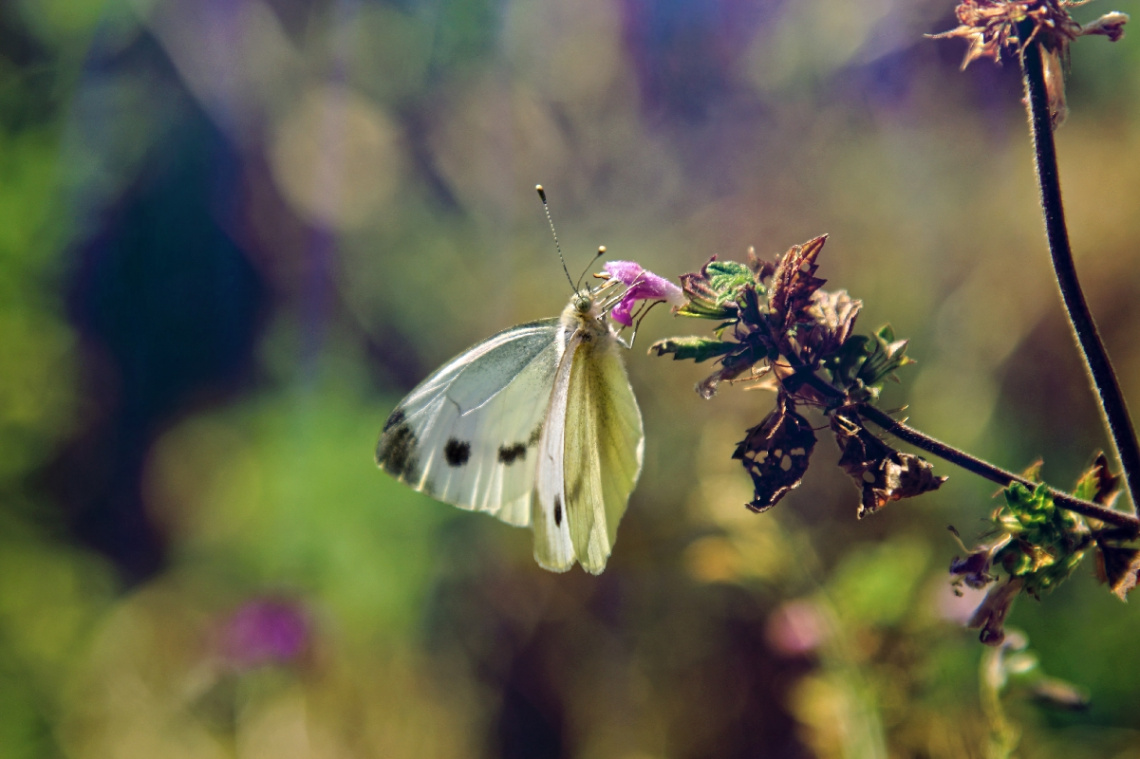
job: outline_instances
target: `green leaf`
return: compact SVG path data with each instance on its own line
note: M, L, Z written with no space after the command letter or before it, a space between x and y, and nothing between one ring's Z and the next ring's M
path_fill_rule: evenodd
M685 337L668 338L656 342L649 347L649 354L660 356L672 353L674 360L692 360L698 363L727 354L736 348L736 344L712 339L691 336Z
M892 327L884 324L873 336L851 335L834 353L823 358L823 364L832 377L832 383L838 388L853 395L860 400L875 400L886 380L895 378L894 372L900 368L915 362L904 354L909 341L896 339Z
M698 272L681 275L682 288L688 300L685 305L676 310L677 315L724 320L736 320L738 313L736 302L744 289L764 289L746 265L733 261L719 261L713 258Z
M1108 460L1104 453L1100 452L1090 467L1081 475L1073 492L1076 497L1110 507L1119 495L1122 485L1122 478L1120 474L1113 475L1109 469Z
M1031 490L1018 482L1003 491L1006 504L996 515L995 522L1014 538L993 556L996 563L1000 563L1010 575L1023 580L1025 592L1036 597L1051 590L1070 576L1081 561L1090 545L1089 534L1083 519L1075 513L1056 507L1048 488L1043 482Z
M739 288L748 285L756 285L753 274L746 264L733 261L712 261L705 268L705 272L709 285L714 291L728 295L734 295Z

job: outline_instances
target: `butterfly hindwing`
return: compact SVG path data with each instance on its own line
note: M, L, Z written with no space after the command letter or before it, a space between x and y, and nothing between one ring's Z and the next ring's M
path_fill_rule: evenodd
M487 512L508 523L521 526L529 525L536 468L536 454L555 374L559 367L558 319L548 319L506 329L451 360L412 391L390 415L376 449L378 465L419 491L460 508Z
M642 420L619 353L620 341L605 325L579 315L581 325L575 328L569 317L567 345L556 373L547 420L540 445L533 518L536 562L551 571L566 571L577 561L590 573L599 574L604 570L616 536L617 527L640 471L643 453Z
M640 412L619 353L620 344L616 336L607 335L582 341L572 355L565 419L565 454L564 473L567 513L571 538L577 559L587 571L599 575L604 569L616 537L616 532L641 469L643 457L643 430Z

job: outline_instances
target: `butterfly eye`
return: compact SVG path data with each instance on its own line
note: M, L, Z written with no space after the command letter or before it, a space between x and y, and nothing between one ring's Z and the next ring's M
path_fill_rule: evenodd
M592 306L592 298L582 293L579 293L574 296L573 303L575 310L580 314L585 314L589 312Z

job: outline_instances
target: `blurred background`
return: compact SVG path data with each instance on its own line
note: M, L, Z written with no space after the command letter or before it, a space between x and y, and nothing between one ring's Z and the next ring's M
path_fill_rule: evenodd
M1067 488L1106 440L1048 270L1016 63L959 68L966 44L922 38L955 25L951 1L904 0L5 0L0 12L0 757L457 757L596 758L997 756L1018 737L1025 757L1140 757L1138 612L1097 585L1090 561L1050 598L1018 601L1009 620L1029 649L1001 662L961 625L979 599L950 592L951 523L972 543L993 506L993 485L939 463L944 488L856 523L857 491L835 465L839 453L823 434L805 484L764 516L744 510L751 491L733 447L770 408L772 396L727 388L707 403L692 391L707 369L645 356L652 340L706 329L652 311L627 362L646 422L646 465L604 576L546 574L531 560L531 533L430 501L374 468L375 439L393 404L441 362L506 325L559 313L569 294L533 185L545 184L571 272L582 269L598 245L669 277L697 268L712 255L742 259L748 245L769 256L826 231L820 275L864 301L862 332L889 320L917 360L883 398L922 430L1015 470L1043 455L1045 479ZM1118 44L1084 38L1072 47L1069 119L1057 135L1071 234L1087 293L1134 409L1140 409L1140 214L1140 48L1132 31ZM1038 697L1065 680L1092 699L1085 711L1065 710ZM1080 7L1079 21L1140 3Z

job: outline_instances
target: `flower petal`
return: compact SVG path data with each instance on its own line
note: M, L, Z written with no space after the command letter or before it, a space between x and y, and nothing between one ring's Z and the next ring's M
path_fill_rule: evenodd
M673 305L682 305L685 298L680 287L666 279L649 271L632 261L612 261L606 263L602 269L613 278L629 287L634 300L664 300Z
M627 326L632 326L632 309L636 299L630 298L627 294L610 312L613 319L623 325Z

